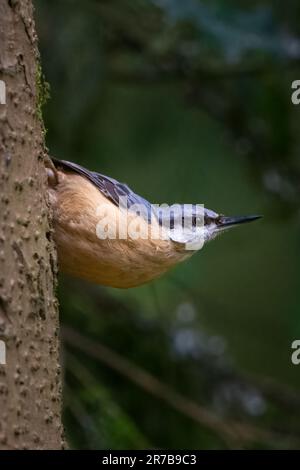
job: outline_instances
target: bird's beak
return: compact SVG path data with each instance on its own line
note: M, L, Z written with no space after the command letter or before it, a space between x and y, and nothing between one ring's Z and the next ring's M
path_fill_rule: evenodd
M232 217L220 216L218 221L217 223L217 227L221 230L245 223L251 222L258 219L262 218L262 216L260 215L251 215L247 216L234 216Z

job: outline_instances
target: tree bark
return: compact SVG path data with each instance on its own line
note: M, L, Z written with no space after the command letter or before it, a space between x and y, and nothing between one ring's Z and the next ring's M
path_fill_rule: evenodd
M32 0L0 0L0 79L6 84L6 104L0 104L0 316L0 340L4 341L6 348L6 365L0 365L0 449L31 449L62 448L64 444L61 420L61 382L59 362L58 309L55 294L56 272L56 252L52 241L48 213L46 176L44 166L45 151L44 142L44 131L41 116L42 89L38 50L33 15Z

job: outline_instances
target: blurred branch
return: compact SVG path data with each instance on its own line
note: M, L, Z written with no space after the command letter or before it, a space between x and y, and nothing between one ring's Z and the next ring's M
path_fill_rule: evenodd
M140 387L144 390L162 400L179 412L197 422L201 425L210 429L222 438L230 448L240 448L244 445L249 446L251 443L261 441L267 443L271 446L282 445L286 436L258 428L252 425L235 421L225 421L221 419L211 411L204 408L176 392L170 387L162 382L152 375L121 356L107 347L84 336L69 327L64 326L62 331L63 337L66 343L108 366ZM292 447L295 444L290 437L286 447Z
M286 385L276 382L272 377L263 377L248 373L242 373L238 371L234 371L234 375L237 380L244 382L257 388L267 398L271 401L289 410L299 413L300 407L300 398L297 392ZM211 299L207 297L202 293L198 291L197 292L181 278L170 273L167 280L183 291L186 292L192 302L201 310L203 307L212 315L214 310L221 310L226 313L226 305L215 299Z
M287 386L277 382L271 377L263 377L252 374L242 373L244 374L240 374L240 378L243 379L257 387L268 399L280 405L286 409L298 414L300 409L300 398L299 393Z

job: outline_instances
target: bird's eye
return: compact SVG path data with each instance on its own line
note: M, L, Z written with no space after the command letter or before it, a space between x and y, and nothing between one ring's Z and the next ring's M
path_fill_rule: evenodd
M224 216L220 214L215 220L216 225L220 225L222 223L222 219Z

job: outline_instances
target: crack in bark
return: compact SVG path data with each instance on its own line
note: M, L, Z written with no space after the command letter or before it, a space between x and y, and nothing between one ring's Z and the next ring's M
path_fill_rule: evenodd
M9 310L8 302L3 298L1 294L0 295L0 315L3 319L4 320L8 321L10 324L12 323L11 320L8 315L8 308Z

